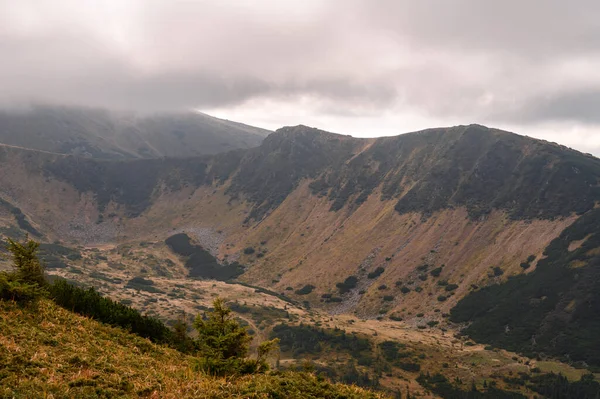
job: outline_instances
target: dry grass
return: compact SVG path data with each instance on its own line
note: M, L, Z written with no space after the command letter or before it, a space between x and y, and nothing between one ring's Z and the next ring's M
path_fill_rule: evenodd
M155 344L125 332L76 315L59 307L44 299L32 308L22 308L11 302L0 302L0 397L29 398L109 398L113 397L188 398L262 398L281 397L294 398L327 397L352 398L370 397L375 398L382 396L356 387L334 384L309 374L289 373L275 373L231 379L217 379L194 372L194 358Z

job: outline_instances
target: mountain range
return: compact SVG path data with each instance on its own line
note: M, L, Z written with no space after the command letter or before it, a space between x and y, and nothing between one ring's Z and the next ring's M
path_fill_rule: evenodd
M596 369L600 367L600 294L600 209L600 159L559 145L477 125L437 128L385 138L355 138L304 126L284 127L273 133L201 114L137 118L115 117L106 111L39 109L26 115L1 114L0 123L0 215L1 233L6 237L26 232L51 245L90 254L67 261L68 252L52 254L61 261L54 272L75 280L81 275L121 273L141 277L213 278L233 281L268 291L299 304L332 315L348 315L367 320L386 320L416 329L431 328L457 332L485 344L544 359L550 357ZM149 259L131 255L135 248L151 256L157 267L148 266Z

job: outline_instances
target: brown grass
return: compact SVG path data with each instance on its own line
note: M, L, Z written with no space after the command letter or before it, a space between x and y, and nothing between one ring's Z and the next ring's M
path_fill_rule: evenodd
M193 370L194 358L164 347L158 346L145 339L73 314L56 306L49 301L43 300L34 308L21 308L11 302L0 302L0 396L20 398L100 398L123 397L178 398L261 398L278 397L301 398L319 397L376 398L381 396L356 387L334 384L310 374L288 373L275 373L227 379L203 375Z

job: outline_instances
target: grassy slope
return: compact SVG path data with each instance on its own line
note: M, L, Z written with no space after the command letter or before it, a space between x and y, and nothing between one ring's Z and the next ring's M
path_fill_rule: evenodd
M56 398L71 397L85 398L104 397L113 397L210 398L263 398L276 397L299 398L322 397L355 398L380 396L361 389L327 382L309 374L285 373L275 373L227 380L203 376L193 370L193 358L154 344L116 328L109 327L62 309L48 301L42 300L35 309L21 308L11 302L0 302L0 396L19 398L52 397Z

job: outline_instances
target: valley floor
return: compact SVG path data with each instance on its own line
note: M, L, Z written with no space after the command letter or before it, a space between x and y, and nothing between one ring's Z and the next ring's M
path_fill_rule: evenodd
M219 295L231 304L238 318L244 321L255 334L255 343L269 338L274 326L281 324L288 325L305 325L328 329L340 329L348 333L367 338L375 344L392 341L402 344L419 365L419 370L408 371L394 366L379 379L380 387L392 392L405 392L408 387L413 395L424 397L431 395L415 381L421 372L433 374L440 373L453 381L458 378L467 390L473 382L480 388L491 381L496 381L498 387L527 393L522 387L509 385L504 379L509 376L533 372L559 372L576 381L586 372L552 360L537 361L507 351L484 346L458 336L458 328L448 329L419 323L387 320L362 319L350 314L331 315L316 309L308 309L300 304L288 302L284 299L248 286L209 280L197 280L157 277L151 277L152 285L147 287L128 288L126 275L112 274L120 283L100 281L84 273L71 275L65 268L55 274L82 282L86 285L96 285L104 294L149 314L167 321L186 315L188 321L211 306L212 300ZM303 361L308 360L326 368L339 368L352 358L348 354L333 350L304 354L282 353L280 363L281 367L302 368ZM374 344L375 356L382 355ZM363 368L359 366L359 370L372 371L369 367Z

